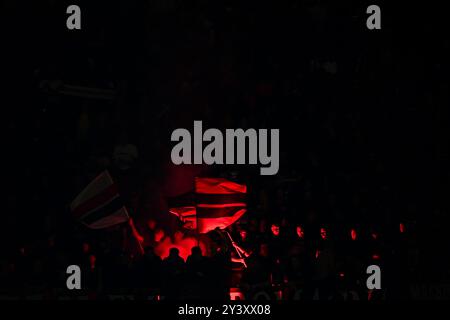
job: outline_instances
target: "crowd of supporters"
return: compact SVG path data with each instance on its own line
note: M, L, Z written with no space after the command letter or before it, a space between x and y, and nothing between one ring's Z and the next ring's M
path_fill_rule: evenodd
M6 36L7 59L4 71L9 77L11 101L5 109L5 184L9 189L1 223L0 290L7 295L25 295L37 291L52 295L53 288L65 288L66 269L71 263L83 266L85 286L98 294L122 290L148 294L148 287L167 297L204 294L224 297L229 287L240 287L250 297L258 284L301 288L305 299L334 297L341 287L354 288L366 299L365 281L367 265L380 264L387 297L407 297L408 285L415 282L435 283L449 280L446 237L449 187L448 154L448 84L444 62L449 46L448 38L430 41L436 29L429 25L412 33L410 25L388 23L381 36L365 33L365 8L360 4L341 5L332 1L287 1L276 5L262 1L226 1L218 5L208 1L133 1L103 5L84 3L82 33L66 33L63 4L41 0L25 13L14 1L5 1L5 9L16 11L22 20L6 17L2 21L15 27L17 35ZM244 166L209 168L211 176L236 175L249 186L248 213L229 231L237 246L248 254L244 267L231 241L223 240L224 253L210 249L214 241L190 253L191 247L161 253L156 243L182 229L167 210L166 197L181 191L183 185L192 183L193 174L173 173L170 163L170 135L174 128L190 128L194 120L201 120L209 128L280 128L280 171L276 177L259 177L256 168ZM140 253L127 225L100 231L88 230L70 217L69 204L90 180L103 170L109 168L144 239L145 256ZM107 89L113 94L92 98L92 89ZM85 88L68 94L69 85ZM405 7L391 13L405 14ZM50 18L42 21L45 12Z
M111 241L114 234L120 234L126 229L126 225L102 235L73 242L52 237L45 243L38 243L21 246L3 265L0 276L3 284L2 293L23 298L33 294L39 294L46 298L58 298L62 291L66 293L67 267L71 265L80 265L82 278L82 290L78 294L85 294L94 299L102 299L111 294L129 294L136 298L173 299L192 299L221 300L230 298L230 288L237 288L244 298L251 299L262 290L269 290L272 299L325 299L342 300L350 292L354 292L357 299L378 299L409 298L411 280L418 263L418 254L414 249L414 236L402 222L396 230L383 230L346 226L345 230L315 224L308 221L296 223L285 220L278 222L249 218L239 222L226 230L216 230L204 235L196 236L197 242L187 247L182 244L183 237L192 237L189 232L166 234L153 221L149 221L149 231L154 228L153 236L142 241L143 251L139 250L138 240L126 232L119 238L121 243ZM383 290L375 293L367 289L367 267L374 264L383 269ZM168 242L174 245L169 244L166 251L157 250L159 245ZM179 251L188 249L188 254L182 258Z

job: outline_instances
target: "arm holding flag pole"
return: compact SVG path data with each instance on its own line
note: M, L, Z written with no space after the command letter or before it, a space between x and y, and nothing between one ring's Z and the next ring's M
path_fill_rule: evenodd
M144 239L139 233L136 228L133 220L130 216L129 219L129 223L132 233L136 240L138 244L141 254L144 254L144 249L142 245L142 243Z
M245 263L245 259L247 255L245 251L238 246L237 245L232 238L228 231L226 231L227 234L232 244L239 256L241 260L241 263L245 266L243 267L247 268L247 264ZM243 253L245 257L242 256Z
M244 257L245 258L249 257L250 255L250 254L239 246L234 242L233 244L232 242L232 244L237 251L241 253Z
M101 173L83 189L71 203L70 208L73 216L87 227L93 229L102 229L117 225L126 222L130 225L133 235L138 243L140 252L143 254L144 250L142 246L143 238L136 229L134 223L121 199L118 188L107 170Z

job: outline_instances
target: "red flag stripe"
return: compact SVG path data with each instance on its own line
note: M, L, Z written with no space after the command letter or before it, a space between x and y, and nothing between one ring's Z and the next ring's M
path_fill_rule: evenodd
M227 203L225 204L198 204L197 207L200 208L221 208L238 207L246 207L246 204L244 203Z
M227 194L246 193L247 191L246 185L238 184L222 178L195 178L195 192L199 194Z
M245 210L246 209L245 205L244 207L240 206L232 206L234 207L218 208L208 208L198 207L196 211L198 219L199 218L215 218L230 217L234 216L237 212L243 209Z
M179 217L195 216L196 215L196 211L195 207L182 207L180 208L173 208L169 209L169 212Z
M206 233L213 230L218 227L218 228L223 229L234 223L236 221L246 212L246 209L242 209L238 211L234 214L235 215L229 217L213 218L201 218L197 217L197 229L199 233Z

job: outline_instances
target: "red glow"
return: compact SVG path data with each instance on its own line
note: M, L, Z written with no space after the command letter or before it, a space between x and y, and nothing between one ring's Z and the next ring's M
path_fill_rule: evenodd
M400 223L399 226L400 233L404 233L405 231L405 225L402 223Z
M178 248L180 257L186 261L187 257L191 254L192 247L199 245L201 249L204 254L206 253L206 248L205 244L201 241L198 243L197 239L193 237L186 237L180 232L175 233L173 241L170 237L166 237L161 240L155 247L155 253L163 259L167 258L169 256L169 252L171 248Z
M187 229L195 230L197 229L196 208L193 206L186 206L184 207L171 208L170 207L169 212L175 215L184 223L183 227Z
M377 254L373 254L372 257L373 260L379 260L380 258L381 257Z
M351 229L350 235L351 233L351 238L354 242L357 238L357 233L355 229Z
M300 225L296 227L296 233L299 238L303 239L304 237L304 231L302 227L302 225L301 227Z
M93 271L95 269L96 265L96 256L94 255L90 255L89 257L90 267Z
M375 241L378 237L378 234L374 232L373 233L372 231L371 236Z
M316 260L319 256L320 254L320 251L318 250L316 250L315 256Z
M227 203L225 204L197 204L197 207L200 208L221 208L238 207L244 207L247 205L244 203Z
M243 294L239 288L230 288L230 300L232 301L236 301L245 300L245 298Z
M223 178L195 178L195 187L196 193L205 194L229 194L242 193L246 193L247 191L246 185L243 185L235 183Z
M275 224L272 224L271 229L272 234L277 237L278 236L280 235L280 229L279 225Z
M133 236L134 236L137 241L141 244L142 244L144 240L143 236L140 235L135 226L134 222L132 218L129 219L129 224L131 228Z
M243 241L246 241L248 237L247 231L245 230L241 230L240 232L240 236Z
M147 225L150 230L155 230L156 226L156 221L152 219L150 219L147 221Z
M154 241L158 243L162 241L165 236L165 234L163 230L161 229L157 229L154 235Z
M200 233L206 233L217 228L222 229L224 229L238 220L246 211L246 209L241 209L237 211L236 211L233 216L229 217L206 218L200 217L197 216L197 232Z
M339 276L342 278L344 278L345 275L342 271L340 274L339 272Z
M196 229L197 233L206 233L217 228L224 229L238 220L246 211L246 204L243 197L247 191L246 186L235 183L222 178L203 178L195 177L195 184L196 204L194 208L192 205L169 209L169 212L178 216L185 224L186 228Z
M321 229L320 227L320 235L323 240L327 240L327 231L326 229L322 227Z

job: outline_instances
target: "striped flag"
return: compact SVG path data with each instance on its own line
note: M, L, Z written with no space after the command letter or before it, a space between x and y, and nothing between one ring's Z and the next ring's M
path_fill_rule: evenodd
M224 229L238 220L246 211L246 205L245 198L247 190L245 185L238 184L222 178L195 178L195 195L191 202L184 196L180 197L185 201L185 205L172 206L169 211L177 216L185 223L185 227L192 229L197 229L199 233L205 233L217 228Z
M70 208L74 217L90 228L95 229L105 228L129 221L129 216L120 196L118 190L117 186L112 179L108 171L104 171L91 182L75 199L71 204Z
M183 223L184 228L195 230L197 227L196 214L196 210L195 206L180 206L182 207L178 207L170 208L169 211L171 213L178 217Z

